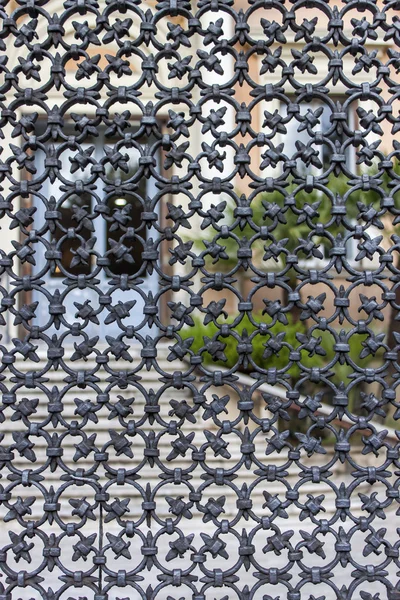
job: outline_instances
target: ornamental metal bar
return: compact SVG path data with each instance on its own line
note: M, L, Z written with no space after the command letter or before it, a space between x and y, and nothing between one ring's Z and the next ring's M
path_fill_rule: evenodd
M2 332L0 378L0 600L131 600L278 600L399 600L400 498L399 494L400 340L400 130L400 2L396 0L344 0L333 5L326 0L58 0L0 0L0 325Z

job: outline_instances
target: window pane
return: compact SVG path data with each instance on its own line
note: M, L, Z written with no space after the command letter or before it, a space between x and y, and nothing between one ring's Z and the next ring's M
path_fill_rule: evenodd
M92 199L89 193L84 193L80 195L75 194L66 199L58 209L62 216L52 237L52 242L57 242L57 246L62 252L61 265L67 272L75 276L82 274L89 274L91 269L91 265L88 261L87 265L81 261L77 264L77 259L73 260L76 255L76 251L82 244L89 240L92 234L90 230L85 224L90 225L91 221L86 221L83 217L83 213L91 214L92 210ZM73 239L65 238L60 247L58 244L65 235L68 228L74 228L77 237ZM65 277L65 272L56 266L55 277Z
M136 234L145 241L147 237L147 229L142 220L143 204L146 194L147 180L143 177L135 183L138 187L133 194L112 196L106 201L113 215L123 215L123 219L107 220L106 235L107 252L111 250L114 242L122 242L129 250L129 255L133 260L122 260L118 262L113 253L108 254L111 264L109 269L113 275L133 275L138 272L142 264L143 243L137 238L129 238L125 236L127 227L133 228ZM115 170L110 167L107 168L107 179L127 181L133 179L138 169L140 154L136 148L121 148L120 153L128 155L127 164L128 168L125 172L121 169Z
M142 239L147 240L147 228L143 227L141 217L143 210L142 203L139 199L132 196L127 195L125 196L116 196L109 199L108 204L113 210L119 212L123 211L126 215L128 220L126 226L133 227L136 232ZM115 259L113 254L109 255L111 263L109 268L113 275L134 275L140 269L142 262L142 257L143 245L140 240L123 238L123 243L129 250L129 254L132 258L134 262L129 262L125 260L119 262ZM121 241L121 237L123 233L119 227L117 229L113 228L113 222L107 222L107 249L110 250L112 242L110 240L117 242ZM145 180L143 180L140 186L144 194Z
M51 237L51 241L57 243L57 247L62 253L61 264L64 271L57 266L54 276L59 277L65 277L68 273L75 276L82 274L89 274L91 270L90 259L85 261L77 256L76 251L93 236L93 220L89 219L92 214L92 198L90 193L86 192L70 194L59 204L63 196L63 191L59 188L64 184L58 179L49 191L57 203L57 209L61 214L61 218L57 221L55 230ZM72 165L71 161L77 152L68 150L63 152L60 157L62 165L60 175L69 182L80 181L85 183L90 175L90 170L71 172ZM75 238L68 238L66 234L70 228L75 232ZM88 145L82 144L82 150L86 149Z

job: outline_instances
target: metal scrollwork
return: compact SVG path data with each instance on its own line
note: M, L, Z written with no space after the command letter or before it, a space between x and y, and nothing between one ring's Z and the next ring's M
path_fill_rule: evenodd
M0 357L0 600L61 599L324 600L399 600L400 398L397 391L400 371L400 170L399 165L400 25L398 0L345 0L335 5L327 0L160 0L0 0Z

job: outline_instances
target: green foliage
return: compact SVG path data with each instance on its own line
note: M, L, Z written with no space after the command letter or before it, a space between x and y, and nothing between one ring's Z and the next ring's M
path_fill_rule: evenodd
M204 254L207 269L212 270L212 257L206 253L207 244L216 243L224 248L225 260L218 259L217 270L229 270L237 267L240 244L243 239L252 250L252 264L271 270L271 259L265 254L269 244L284 240L285 251L297 254L300 260L307 257L297 250L301 239L308 240L311 232L310 221L323 224L323 231L334 237L349 235L345 225L355 221L361 225L366 225L365 213L374 210L380 213L382 197L374 190L373 179L384 195L392 196L393 181L397 184L400 178L400 163L396 160L390 173L370 169L367 173L371 179L371 187L368 183L364 189L354 189L358 180L349 181L345 175L336 176L332 173L323 183L329 194L317 189L307 192L292 181L280 191L264 192L257 195L249 203L244 195L237 204L252 209L251 221L239 218L236 204L229 200L223 210L223 218L214 224L210 221L203 225L202 235L193 240L195 249ZM194 337L192 349L196 353L201 352L205 364L213 364L247 373L254 371L254 365L265 369L275 368L289 376L292 385L300 378L300 370L296 363L287 369L289 362L289 349L283 346L277 354L265 355L265 345L272 336L285 333L285 342L295 349L302 346L296 335L306 334L316 324L311 320L301 321L299 309L293 307L292 315L287 315L289 323L283 324L278 321L263 336L246 315L234 329L235 334L222 337L217 326L211 322L206 327L200 319L195 319L195 326L182 330L182 337ZM300 361L304 367L324 368L337 358L335 350L335 337L332 333L314 328L313 336L319 338L322 352L310 354L302 349ZM367 335L353 335L349 338L349 351L346 355L347 361L364 368L382 361L382 352L360 358ZM337 360L331 370L330 382L337 386L343 381L346 386L355 369L344 360L344 365ZM227 345L224 349L225 361L215 361L205 348L204 337L218 340ZM243 337L245 333L250 339L252 351L248 363L238 351L238 342L234 335ZM328 258L332 242L328 237L313 235L312 241L317 244L322 255ZM349 399L351 410L359 411L360 387L350 389ZM345 218L332 214L333 204L340 203L346 208ZM292 287L297 285L297 270L289 268L286 273ZM375 223L387 237L396 232L396 226L385 231L377 218ZM230 236L222 236L219 232L222 225L229 226ZM257 313L251 317L257 322L264 322L269 318ZM395 208L400 208L400 192L393 195ZM256 231L262 225L267 234L262 240ZM235 323L239 316L232 316L224 322L230 324ZM309 389L302 387L301 394L312 393L313 387ZM331 391L327 389L324 401L329 401ZM285 255L282 251L281 258L285 262Z
M190 349L197 354L201 352L205 364L218 365L227 369L237 366L240 371L250 373L254 371L252 364L244 365L238 352L238 340L231 334L225 337L220 334L220 330L213 321L205 325L200 318L194 318L194 326L184 328L180 334L183 340L193 336L194 340ZM285 333L284 341L293 348L298 348L301 344L296 336L300 334L307 334L308 326L305 321L294 321L289 313L287 317L288 323L284 324L278 321L270 327L265 335L260 334L257 328L246 315L231 331L242 337L246 332L251 341L252 348L251 359L255 365L264 369L273 368L284 371L289 363L289 349L285 346L279 352L268 357L264 357L265 345L271 335L275 336ZM336 356L334 349L335 340L330 332L314 329L313 336L321 339L320 345L326 355L314 354L310 357L306 351L301 351L301 363L306 367L321 368L330 363ZM360 360L360 354L363 349L362 342L366 339L367 335L352 335L349 341L350 350L348 356L354 363L364 368L379 357L369 356ZM205 348L204 338L217 339L227 345L223 350L226 360L214 361ZM330 379L336 386L342 381L346 382L347 377L353 372L352 367L346 364L342 365L337 362L333 370L333 375ZM293 382L299 379L300 370L295 363L287 372ZM253 315L256 323L266 322L266 318L260 313ZM228 318L223 322L232 325L238 316Z
M251 358L258 367L284 369L289 361L289 350L285 347L278 354L265 359L263 356L265 349L264 345L270 336L258 333L257 328L246 315L232 331L242 336L245 330L250 338L257 331L251 342L253 347ZM205 326L200 318L194 318L194 327L188 327L182 330L181 337L185 339L189 337L194 338L191 350L197 353L204 347L204 337L213 338L219 332L219 328L212 321ZM215 364L229 369L234 367L239 362L239 355L237 350L238 340L232 335L225 337L219 334L218 339L227 345L224 350L226 361L214 361L208 352L204 350L203 357L206 364ZM277 322L268 330L274 335L285 332L285 341L292 346L297 346L296 333L306 333L305 324L301 321L293 322L291 315L288 315L288 325ZM262 314L255 314L255 322L261 322L266 321ZM239 369L245 372L251 372L255 369L250 365L246 368ZM228 317L223 323L232 324L236 318ZM294 376L294 370L289 373ZM296 373L299 370L295 366Z
M306 239L310 232L310 228L305 217L305 208L313 206L316 214L310 218L315 223L323 223L326 231L333 236L346 235L347 230L343 222L332 218L332 198L320 190L314 189L309 193L292 182L281 191L265 192L259 194L251 200L252 222L256 227L266 226L275 240L286 240L285 249L292 253L298 247L300 239ZM201 237L193 238L194 246L200 252L205 250L203 239L207 242L215 240L224 247L227 258L218 260L218 270L231 269L237 265L237 256L240 240L244 238L250 241L255 235L254 225L239 223L235 213L236 206L232 201L228 201L224 213L224 219L218 222L218 228L223 224L230 227L231 235L227 238L220 237L218 230L211 226L206 227ZM346 214L347 220L357 219L361 223L365 223L360 216L360 203L366 207L371 205L378 211L380 204L380 195L372 189L368 190L357 189L349 193L355 181L351 182L342 174L336 177L333 173L324 181L324 185L334 197L345 198ZM262 264L265 246L271 242L257 238L251 244L254 264ZM328 257L331 244L327 238L318 238L313 235L313 242L320 244L321 253ZM385 174L379 179L379 187L390 193L390 178ZM280 208L280 219L275 221L267 211L273 204ZM207 268L211 268L212 258L206 255ZM400 173L399 163L395 163L393 171ZM400 203L400 193L394 199L396 205ZM306 258L300 254L298 258Z

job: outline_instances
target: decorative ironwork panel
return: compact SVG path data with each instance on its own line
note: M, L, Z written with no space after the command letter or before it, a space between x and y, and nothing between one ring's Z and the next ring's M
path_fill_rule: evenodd
M0 599L178 599L400 600L399 448L400 250L400 115L399 0L346 0L334 6L327 0L147 0L0 0L0 218L1 429L0 434Z

